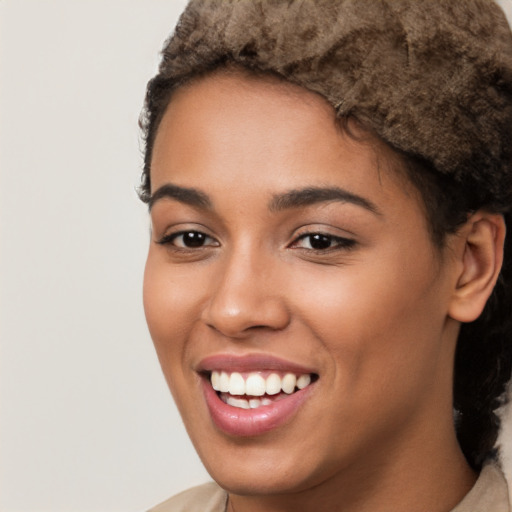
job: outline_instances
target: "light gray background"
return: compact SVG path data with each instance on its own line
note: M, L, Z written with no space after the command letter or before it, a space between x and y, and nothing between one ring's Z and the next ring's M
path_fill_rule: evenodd
M162 42L170 32L186 1L179 0L0 0L0 454L0 512L134 512L143 510L180 490L208 479L187 437L160 372L143 317L141 283L148 236L148 217L135 192L141 166L137 122L147 80L154 74ZM512 475L512 411L507 412L504 455L508 473ZM512 0L504 0L511 15Z

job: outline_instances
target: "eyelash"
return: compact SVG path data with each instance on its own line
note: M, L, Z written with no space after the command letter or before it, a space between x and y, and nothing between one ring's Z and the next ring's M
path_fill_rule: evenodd
M301 241L309 239L310 248L300 247L297 248L308 251L313 251L318 254L322 254L338 251L349 250L354 249L357 243L354 239L346 238L320 232L311 232L300 235L290 246L292 247L296 246ZM317 248L313 247L312 241L314 240L321 243L324 241L332 243L331 247Z
M336 251L349 250L353 249L358 244L354 239L346 238L320 232L305 233L297 237L288 247L295 248L306 251L311 251L318 254L324 254ZM218 247L219 243L213 238L202 232L194 230L188 230L164 235L157 243L161 245L171 245L175 251L193 251L207 247ZM180 246L175 244L176 240L186 235L192 235L192 241L194 237L205 242L208 240L215 242L207 245L204 244L194 247L184 245ZM301 247L297 244L309 238L309 247ZM328 243L332 245L322 248L314 247L315 243Z
M157 243L161 245L171 245L175 250L188 251L200 249L211 246L218 246L219 244L213 238L206 234L202 232L195 230L187 230L165 235L160 239ZM180 237L182 237L186 235L192 235L199 239L203 237L203 240L210 240L215 241L215 244L195 246L197 247L178 246L174 242Z

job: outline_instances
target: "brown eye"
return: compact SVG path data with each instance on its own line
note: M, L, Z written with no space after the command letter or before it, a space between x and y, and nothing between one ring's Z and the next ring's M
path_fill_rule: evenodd
M178 236L174 239L175 243L179 241L186 247L193 248L202 247L205 243L208 237L204 234L199 232L195 232L191 231L191 232L184 233Z
M310 233L301 236L293 245L300 248L316 251L339 250L352 248L356 244L355 240L321 233Z
M320 234L314 234L307 237L309 239L309 243L312 249L319 250L330 248L333 242L332 237Z
M193 249L208 246L217 246L218 244L213 238L199 231L184 231L164 236L159 242L161 245L172 245L178 248L187 249Z

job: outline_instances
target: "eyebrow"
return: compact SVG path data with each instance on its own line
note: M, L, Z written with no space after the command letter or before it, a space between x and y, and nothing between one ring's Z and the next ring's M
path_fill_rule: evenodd
M212 203L209 197L204 193L196 189L183 187L171 184L165 184L156 190L149 198L148 205L150 211L156 202L165 198L170 198L185 204L202 209L212 209Z
M301 189L296 189L280 194L274 195L269 204L269 211L275 212L312 205L320 203L336 201L346 203L351 203L364 208L374 214L380 216L381 213L374 203L367 199L341 188L335 187L309 187ZM148 203L150 212L156 202L165 198L170 198L197 208L213 210L212 200L205 193L194 188L183 187L172 184L165 184L156 190L151 196Z
M380 217L381 213L375 204L367 199L341 188L335 187L307 187L309 188L297 189L281 194L275 195L269 204L269 210L275 212L290 209L313 205L319 203L335 201L354 204L363 208Z

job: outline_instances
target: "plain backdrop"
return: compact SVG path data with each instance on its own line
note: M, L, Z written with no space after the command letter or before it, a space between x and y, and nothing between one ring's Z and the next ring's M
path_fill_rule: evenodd
M149 233L146 209L135 196L142 163L137 123L146 83L156 70L159 50L172 29L186 1L175 0L0 0L0 455L0 512L134 512L144 510L182 489L209 480L183 428L163 378L144 321L141 296L142 275ZM507 472L512 475L512 414L509 407L501 439ZM503 1L512 18L511 0Z

